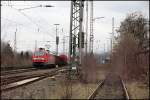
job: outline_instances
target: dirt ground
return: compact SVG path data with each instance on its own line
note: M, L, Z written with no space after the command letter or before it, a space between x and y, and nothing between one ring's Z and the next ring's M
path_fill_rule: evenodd
M21 87L15 89L7 92L2 92L1 96L3 100L4 99L61 99L66 98L67 93L66 92L66 81L64 80L65 78L65 73L61 73L56 76L47 78L39 81L32 84L31 84ZM77 82L72 83L72 94L70 98L75 99L87 99L90 95L96 88L98 84L99 83L90 83L86 84L81 82L77 80L75 81ZM97 80L101 81L102 80L104 79L106 74L107 74L107 71L101 68L97 68L100 70L98 71L97 72Z

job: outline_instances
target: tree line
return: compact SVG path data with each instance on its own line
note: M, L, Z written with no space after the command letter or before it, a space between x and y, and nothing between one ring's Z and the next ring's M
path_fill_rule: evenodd
M146 80L148 83L149 67L149 19L146 19L142 14L138 12L133 12L135 13L128 14L124 21L122 21L120 26L118 30L117 29L118 36L115 41L116 41L116 43L113 48L112 59L112 65L116 72L120 73L122 76L123 77L126 79L133 80L131 79Z
M31 57L32 53L29 51L24 51L26 52L21 51L19 54L19 52L15 52L10 45L10 44L5 42L1 40L1 67L15 66L24 65L31 65Z

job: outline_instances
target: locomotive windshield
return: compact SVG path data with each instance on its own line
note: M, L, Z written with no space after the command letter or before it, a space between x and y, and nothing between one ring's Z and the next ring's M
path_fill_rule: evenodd
M36 51L35 54L35 56L43 56L44 55L44 51Z

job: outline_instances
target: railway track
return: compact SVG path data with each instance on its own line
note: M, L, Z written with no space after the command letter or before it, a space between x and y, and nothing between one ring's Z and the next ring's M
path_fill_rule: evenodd
M95 91L90 95L88 99L129 99L129 96L126 89L125 85L123 81L120 77L121 76L119 76L115 74L110 74L104 79L106 80L101 81L99 85L97 87Z
M1 71L1 76L12 74L20 73L25 72L33 71L36 70L40 70L36 68L27 68L25 69L21 69L13 70L5 71Z
M16 76L2 79L1 82L1 91L3 92L11 90L19 87L22 86L33 83L33 82L41 80L45 78L50 77L57 75L60 71L65 69L65 67L61 67L63 68L59 68L51 69L51 71L41 73L37 74L28 75L20 76Z

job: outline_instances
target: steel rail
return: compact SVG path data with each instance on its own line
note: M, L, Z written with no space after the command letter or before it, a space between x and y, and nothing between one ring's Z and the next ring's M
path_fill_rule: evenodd
M68 67L61 67L57 68L49 70L36 70L28 72L13 74L1 76L1 85L5 85L8 84L18 81L25 79L23 80L28 79L33 77L37 77L41 75L41 76L47 74L51 73L57 70L66 68ZM38 71L45 71L41 73L42 74L36 73L35 72ZM35 73L30 73L33 72Z
M10 90L15 89L19 87L24 86L29 84L32 84L33 82L36 82L41 80L47 78L47 77L51 77L57 75L59 71L62 70L62 68L61 69L56 69L55 71L52 71L51 73L48 74L48 73L46 73L42 75L39 75L39 76L34 76L29 78L30 80L32 78L40 77L36 79L25 83L23 84L20 84L20 85L15 85L15 86L9 87L9 86L7 87L7 85L4 86L4 85L1 86L1 90L2 92L5 92ZM28 79L20 80L20 81L23 81ZM16 83L16 82L10 83L10 84ZM3 89L2 87L4 87ZM18 81L17 81L18 82ZM8 84L9 85L9 84Z
M89 99L94 99L94 98L99 90L102 86L103 84L104 86L104 83L107 78L105 78L102 82L101 81L95 90L88 98ZM128 91L127 93L127 89L125 85L123 80L122 80L120 76L119 75L123 89L124 95L125 95L125 99L130 99L129 96ZM108 76L107 75L107 77L108 77Z
M87 98L89 99L94 99L95 96L98 91L99 88L103 85L105 80L103 80L103 81L99 83L99 84L96 88L94 92Z
M125 92L125 95L126 99L129 99L129 95L127 91L127 89L125 85L123 80L121 79L122 84L124 92Z
M24 72L24 71L27 72L35 70L40 70L36 68L24 68L26 69L21 69L13 70L5 71L1 71L1 76L5 76L6 75L19 73Z
M31 68L35 68L31 65L13 65L9 66L11 65L7 66L2 65L1 67L1 71L6 71L13 70L24 69Z

